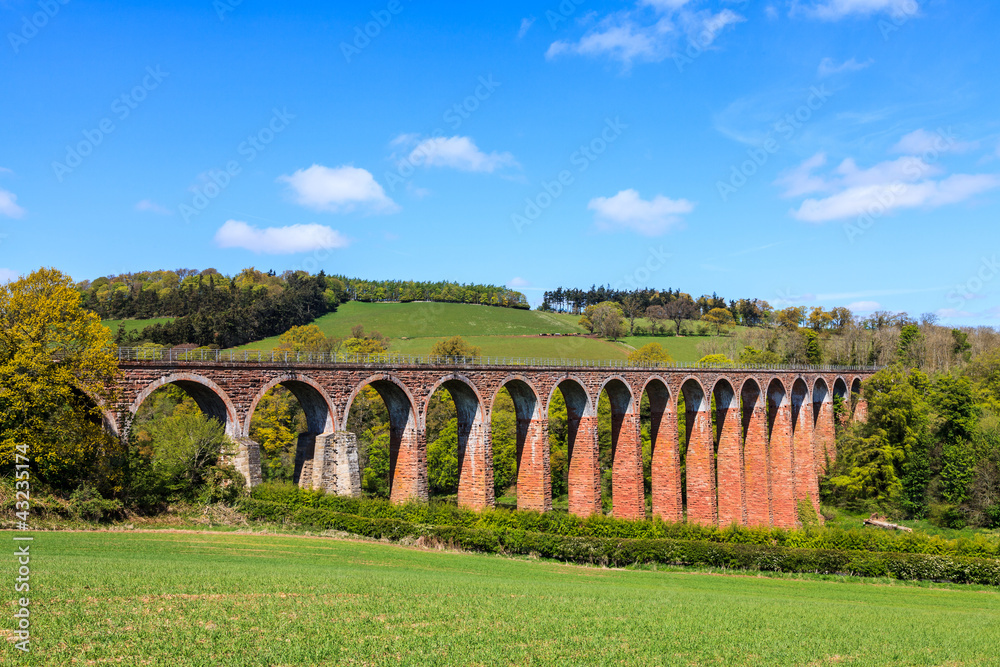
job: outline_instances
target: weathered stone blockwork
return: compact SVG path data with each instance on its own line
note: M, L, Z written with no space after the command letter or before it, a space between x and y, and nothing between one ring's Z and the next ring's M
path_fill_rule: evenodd
M796 526L796 500L807 498L818 503L817 473L833 451L833 397L858 388L866 373L806 372L727 369L656 369L545 367L372 365L246 362L121 362L116 423L127 433L132 416L153 390L172 382L190 394L205 413L223 423L235 449L231 459L252 485L260 482L260 450L249 437L251 415L265 393L280 383L294 393L305 411L309 431L300 436L295 468L299 486L358 496L361 489L356 437L347 432L347 415L354 398L367 385L378 391L390 414L390 497L395 502L428 498L425 422L428 403L435 390L444 387L455 400L459 426L459 503L477 508L494 506L490 418L495 396L503 386L511 392L517 414L518 507L543 511L552 509L547 409L555 391L562 391L567 406L569 441L569 506L572 513L583 516L602 512L598 444L597 405L601 392L607 390L612 406L612 504L614 516L642 519L647 513L643 483L640 405L643 394L649 395L652 453L652 513L665 519L717 524ZM686 505L682 502L677 405L683 388L685 399ZM866 405L858 400L854 418L864 418ZM715 427L710 405L715 398Z

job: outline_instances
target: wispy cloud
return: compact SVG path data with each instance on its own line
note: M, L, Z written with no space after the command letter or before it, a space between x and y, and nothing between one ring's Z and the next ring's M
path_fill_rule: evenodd
M1000 187L1000 174L954 174L946 177L941 167L920 157L909 155L875 164L868 168L860 168L852 158L845 159L831 172L825 175L816 173L827 161L825 154L820 153L781 175L775 182L785 189L784 196L791 198L812 194L828 195L806 199L790 213L799 220L816 223L859 216L873 209L884 211L911 208L935 208L964 201L979 194Z
M747 20L743 16L729 9L713 12L708 10L694 11L686 8L688 0L641 0L635 9L619 11L599 18L593 26L577 39L554 41L545 54L549 60L562 56L574 55L590 57L605 57L621 63L627 70L635 62L659 62L673 55L682 47L685 38L702 49L710 48L724 28Z
M926 153L963 153L978 148L978 142L961 142L943 130L936 132L930 132L922 128L903 136L890 150L895 153L914 155L922 155Z
M842 63L837 63L831 58L824 58L820 63L818 70L818 77L827 77L838 74L863 70L873 64L874 60L870 59L860 64L856 59L852 58Z
M815 0L807 2L801 2L794 0L792 13L803 13L808 16L824 20L835 21L854 16L866 17L876 14L911 15L917 11L919 6L916 0Z
M332 168L317 164L305 169L300 169L292 174L279 177L278 181L287 183L296 203L315 210L337 213L345 213L357 210L361 210L372 213L394 213L400 209L385 193L382 187L367 170L347 165Z
M173 212L169 209L148 199L145 199L138 202L134 207L136 211L145 212L150 212L162 215L171 215Z
M220 248L239 248L262 254L292 254L321 249L333 249L346 247L349 243L339 232L327 226L316 224L299 224L281 227L258 228L241 221L229 220L216 232L215 241Z
M505 167L519 167L518 162L510 152L495 152L487 153L479 149L471 137L464 136L442 137L434 137L421 140L414 135L401 135L393 141L393 145L405 145L414 141L418 142L405 158L411 165L431 167L450 168L462 171L491 173Z
M8 283L15 280L19 278L19 274L15 271L8 269L4 268L0 268L0 284Z
M517 37L521 39L525 36L530 29L534 23L536 19L533 17L527 17L523 18L520 24Z
M20 218L26 213L25 209L16 203L17 196L8 190L0 189L0 215L13 218Z
M693 211L696 204L684 199L674 200L659 194L650 200L643 200L635 189L626 189L611 197L598 197L591 200L588 205L588 209L595 211L595 220L599 229L606 231L631 230L646 236L660 235L682 224L683 220L682 216Z

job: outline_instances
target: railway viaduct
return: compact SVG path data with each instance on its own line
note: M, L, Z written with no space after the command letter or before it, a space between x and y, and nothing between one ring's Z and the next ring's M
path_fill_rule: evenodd
M234 446L231 460L253 486L261 481L259 446L249 438L251 417L260 399L279 384L295 394L306 415L309 430L298 438L295 478L300 486L346 495L361 494L356 435L347 431L348 412L356 395L370 385L384 400L390 416L390 495L393 502L428 499L425 418L430 397L442 386L453 396L458 419L459 503L476 509L494 506L490 418L497 392L505 386L514 400L517 422L517 508L548 511L552 508L547 407L557 389L562 392L567 407L569 450L569 512L582 516L601 512L597 404L602 390L607 392L611 406L612 474L612 509L615 517L634 519L646 517L640 432L640 401L648 395L652 452L652 513L666 520L718 525L732 524L795 527L799 502L806 499L818 509L818 476L834 453L834 397L840 397L856 419L864 419L867 405L860 399L861 382L875 369L826 367L731 368L669 365L647 367L568 361L517 363L483 359L473 363L434 363L413 359L376 360L371 363L332 362L302 354L224 352L140 360L122 349L115 410L108 410L108 427L124 436L143 401L160 387L171 383L186 391L206 414L222 422ZM685 443L686 489L681 489L681 437ZM682 398L685 433L679 433L678 407Z

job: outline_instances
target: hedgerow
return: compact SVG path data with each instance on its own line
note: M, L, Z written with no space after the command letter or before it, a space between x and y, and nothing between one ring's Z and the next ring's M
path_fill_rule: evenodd
M518 530L572 537L590 537L632 539L665 539L733 544L752 544L807 549L822 549L846 551L885 552L995 558L1000 556L1000 544L980 536L950 540L937 536L915 533L895 533L865 529L849 530L814 527L798 530L734 526L718 527L679 522L668 522L657 519L633 521L599 515L583 518L564 513L553 512L545 513L499 509L476 511L441 502L395 504L379 499L360 499L325 494L319 491L302 490L290 485L266 484L254 488L251 500L272 503L285 507L285 514L304 507L375 519L390 519L422 525Z

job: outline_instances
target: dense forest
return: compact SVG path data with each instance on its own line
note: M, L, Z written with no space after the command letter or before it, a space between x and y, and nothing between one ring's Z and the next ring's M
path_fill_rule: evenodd
M140 331L120 331L117 338L121 345L147 341L162 345L192 344L227 348L281 334L293 327L303 325L329 312L348 300L409 302L419 300L490 305L500 307L529 308L524 295L508 288L486 285L466 285L448 282L376 281L291 271L279 275L248 268L234 276L225 276L214 269L141 272L105 277L76 284L84 306L106 320L173 318L170 322L153 324Z

